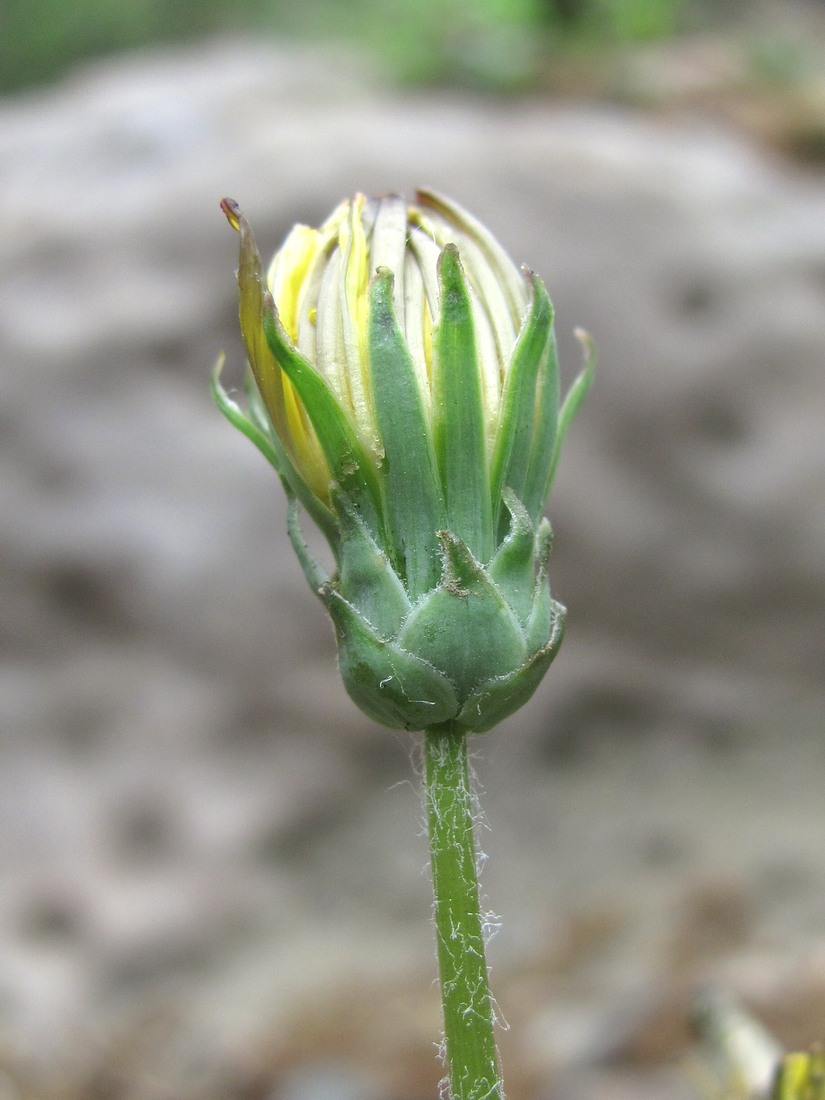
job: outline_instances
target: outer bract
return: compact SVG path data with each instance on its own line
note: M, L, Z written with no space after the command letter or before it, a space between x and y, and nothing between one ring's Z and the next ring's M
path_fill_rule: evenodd
M329 610L337 635L341 673L350 696L368 715L387 726L419 729L454 719L470 731L488 730L531 696L561 644L565 609L550 597L547 569L551 537L543 512L565 431L592 378L592 348L584 336L588 362L561 407L552 306L540 278L517 268L491 234L473 217L445 198L421 190L412 206L395 196L369 201L361 195L341 204L321 228L294 227L265 274L248 222L231 199L221 205L240 238L240 319L253 381L247 388L248 414L231 401L214 375L214 393L220 408L275 465L291 502L290 535L309 582ZM316 522L331 545L337 569L330 578L308 554L297 523L299 502Z

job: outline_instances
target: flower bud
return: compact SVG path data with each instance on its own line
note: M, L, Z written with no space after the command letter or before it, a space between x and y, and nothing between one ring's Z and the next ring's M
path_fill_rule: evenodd
M277 469L291 502L290 534L308 580L325 604L336 628L341 675L353 700L370 716L388 726L417 729L454 719L471 731L487 730L529 698L559 648L565 610L550 597L547 573L551 529L542 515L565 431L592 378L592 348L584 336L589 361L560 408L552 306L541 281L531 271L520 272L488 231L455 203L422 190L410 206L397 196L368 201L362 194L341 204L319 229L295 226L265 273L248 224L232 200L220 204L240 238L240 320L252 377L247 416L227 395L214 375L214 396L226 416L256 443ZM331 578L310 558L298 527L296 504L301 503L329 540L337 566Z

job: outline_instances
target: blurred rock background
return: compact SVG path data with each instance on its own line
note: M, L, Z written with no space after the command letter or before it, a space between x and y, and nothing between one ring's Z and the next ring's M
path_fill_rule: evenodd
M6 0L0 37L0 349L0 592L0 1098L15 1100L415 1100L436 1095L438 1010L415 737L385 733L355 711L336 679L332 634L287 545L280 487L261 457L211 407L207 373L222 348L236 384L243 375L233 276L237 243L217 207L226 193L240 202L269 253L295 220L317 222L343 194L434 187L453 195L490 225L512 254L543 274L554 299L566 378L579 367L573 327L588 327L600 346L599 381L571 435L552 502L554 591L570 608L568 639L546 682L524 712L475 744L484 809L485 891L503 926L491 943L494 989L509 1025L500 1038L510 1100L693 1096L686 1017L693 989L712 981L740 993L785 1042L799 1048L825 1035L825 447L825 72L822 4L705 5L683 2L415 5L200 5L171 15L147 4L50 6Z

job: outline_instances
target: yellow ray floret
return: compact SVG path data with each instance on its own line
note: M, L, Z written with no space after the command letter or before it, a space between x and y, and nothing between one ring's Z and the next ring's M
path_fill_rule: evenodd
M318 230L299 224L292 229L270 266L268 277L268 283L283 326L293 343L298 341L298 319L308 271L318 251L321 235Z

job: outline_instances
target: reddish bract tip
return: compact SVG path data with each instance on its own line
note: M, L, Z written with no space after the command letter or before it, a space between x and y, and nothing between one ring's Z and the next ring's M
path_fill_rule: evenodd
M220 206L223 212L232 228L238 231L240 226L240 210L238 205L233 199L225 198L220 201Z

